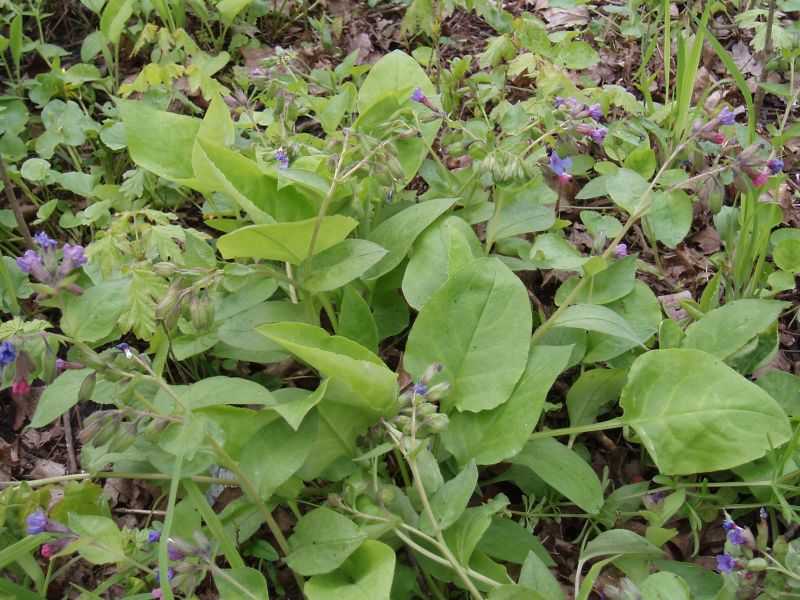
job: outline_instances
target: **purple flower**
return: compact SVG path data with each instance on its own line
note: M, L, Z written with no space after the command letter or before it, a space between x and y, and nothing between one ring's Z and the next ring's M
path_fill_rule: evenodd
M157 530L151 530L149 531L148 532L147 539L147 543L151 543L149 544L155 543L160 541L161 536L161 532Z
M719 119L720 123L724 125L733 125L735 122L735 115L728 107L724 107L718 114L716 118Z
M426 394L428 390L428 386L421 382L417 382L412 386L411 391L416 394L422 396Z
M275 153L275 158L280 164L280 168L288 168L289 164L289 159L283 148L279 147Z
M0 343L0 368L4 367L12 362L16 359L16 354L13 343L7 340Z
M172 580L175 575L175 569L169 567L167 571L167 576L168 582L172 582ZM155 567L154 571L155 575L155 582L158 583L160 582L160 576L159 569Z
M55 362L56 369L59 371L62 371L68 368L68 362L60 358L57 358Z
M413 102L424 103L427 101L427 98L420 87L416 87L410 97Z
M737 528L737 526L731 519L727 519L722 522L722 525L723 529L726 533L728 532L736 528Z
M43 510L40 507L37 511L27 517L27 521L28 525L27 530L28 535L37 535L47 531L48 519Z
M45 232L38 232L34 237L39 246L45 251L54 250L58 247L58 242L49 237Z
M560 97L561 96L556 96L555 98L554 107L557 108L561 107L564 103L565 102L564 98Z
M549 158L549 163L551 168L556 175L562 175L566 170L572 166L572 160L570 157L560 158L557 152L553 150Z
M784 164L781 159L774 158L767 161L766 164L767 167L770 171L773 176L779 173L783 170Z
M43 261L42 257L35 250L26 250L22 256L16 259L16 263L22 272L27 273L31 273L37 266L41 265Z
M768 514L764 507L761 507L759 513L760 519L762 520L766 520L768 516Z
M723 553L716 556L717 564L717 568L720 572L731 573L738 567L737 562L734 557L727 553Z
M614 255L618 258L622 258L626 257L628 253L628 249L626 244L621 243L616 245L614 251ZM663 498L665 494L664 492L658 492L651 495L651 496L655 496L657 494L661 494L661 498ZM655 503L659 500L654 500Z
M76 268L85 264L88 261L84 255L84 247L77 245L73 246L69 244L64 244L63 249L63 257L73 263Z
M126 358L130 359L133 358L133 353L130 347L127 343L120 343L114 346L118 350L120 350L124 354Z
M168 547L167 553L169 560L176 561L180 561L185 557L183 553L170 543Z
M588 134L592 139L594 141L599 144L602 144L607 133L607 129L601 126Z
M588 107L588 113L591 118L597 121L600 121L602 117L602 113L601 108L599 103L594 103Z
M727 535L729 540L731 544L736 545L743 545L746 541L744 533L744 530L738 527L736 527L728 531Z

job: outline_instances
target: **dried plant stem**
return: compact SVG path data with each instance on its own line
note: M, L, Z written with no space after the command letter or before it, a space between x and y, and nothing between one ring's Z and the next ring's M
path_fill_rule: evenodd
M776 0L769 0L767 21L765 35L764 55L768 57L772 54L773 47L772 40L772 30L776 7ZM754 100L754 115L757 120L760 114L765 94L765 89L760 85L766 82L767 71L764 67L759 78L759 85L756 90Z

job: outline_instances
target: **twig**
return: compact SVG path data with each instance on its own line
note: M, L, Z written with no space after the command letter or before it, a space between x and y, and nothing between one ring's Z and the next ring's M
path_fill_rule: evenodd
M75 454L74 446L73 433L70 418L70 412L68 409L62 416L64 435L67 454L69 465L70 473L73 474L78 472L78 467Z
M772 52L773 48L772 33L773 23L776 6L776 0L769 0L768 12L765 36L764 55L769 56ZM766 81L767 73L766 64L762 69L759 79L759 84L756 90L754 101L754 108L755 118L758 119L760 114L763 101L765 94L765 90L762 85Z
M34 249L34 242L29 229L22 213L21 207L12 188L12 184L7 171L4 160L0 159L0 178L4 184L5 192L8 202L15 216L19 228L26 245L29 249Z

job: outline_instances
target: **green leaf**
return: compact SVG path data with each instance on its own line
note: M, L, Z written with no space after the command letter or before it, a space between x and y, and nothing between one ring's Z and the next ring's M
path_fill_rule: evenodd
M650 184L643 176L633 170L622 168L616 174L611 176L606 179L606 189L615 204L630 214L634 214L641 205L641 209L652 204L652 195L642 203Z
M782 310L788 306L786 302L756 299L745 299L733 301L707 313L700 320L688 326L682 347L702 350L720 359L725 359L731 356L775 322Z
M168 285L164 279L151 271L143 269L131 270L131 283L126 303L119 317L118 322L120 329L124 334L131 330L139 339L150 340L156 332L156 305L163 298L167 291Z
M36 406L35 412L30 424L31 428L40 428L52 422L73 406L79 402L79 391L85 379L93 372L89 369L81 369L77 370L69 370L64 372L45 388Z
M111 44L115 46L119 45L121 33L127 21L132 15L132 10L133 0L109 0L102 14L100 21L100 30Z
M640 147L628 154L624 162L624 167L637 173L645 179L649 180L655 172L657 164L655 153L650 147Z
M328 380L323 380L318 388L313 392L299 388L283 388L277 391L272 395L279 402L271 407L274 410L297 431L308 412L318 404L324 396L327 386Z
M569 415L571 427L577 427L595 422L602 409L618 399L627 380L628 371L624 368L612 369L598 368L584 371L568 390L566 403Z
M314 273L307 281L303 282L303 287L313 292L330 291L341 287L364 274L371 267L382 259L389 251L374 243L359 239L348 239L320 253L313 261Z
M603 532L586 544L584 549L580 556L581 563L601 556L616 555L636 555L655 559L663 556L664 552L642 537L632 531L624 529L616 529Z
M327 574L314 576L307 583L303 591L308 600L389 600L393 582L396 558L394 549L381 542L372 540L365 540L357 550L351 554L337 570Z
M419 116L427 117L431 115L430 109L410 100L410 94L417 86L430 98L434 98L435 90L426 73L413 58L397 49L381 58L372 68L360 87L358 95L358 108L360 116L355 125L358 129L365 130L369 133L376 129L382 133L387 119L395 110L379 119L367 119L368 114L375 111L388 96L392 108L406 106L409 113L414 112L418 117L414 119L408 118L409 125L420 129L423 136L398 139L395 143L397 160L403 168L404 182L411 181L425 158L438 131L441 123L440 119L420 125Z
M592 276L593 280L583 287L572 301L576 303L606 304L618 300L631 292L635 283L636 266L637 258L633 255L614 262L607 268ZM561 305L567 297L578 284L579 277L571 277L562 284L557 291L555 301L557 305ZM587 264L586 271L590 270Z
M591 514L598 514L603 505L603 494L601 484L592 468L572 450L551 438L530 440L521 452L508 460L513 464L521 465L531 470L544 481L582 509Z
M304 515L295 526L293 535L288 540L291 552L286 558L287 565L297 573L304 576L318 575L330 572L342 565L347 558L360 547L366 536L351 520L325 507L314 510Z
M72 513L69 516L69 527L80 537L83 544L79 546L78 551L81 556L93 564L108 564L125 560L122 535L114 521L108 517L84 515Z
M689 585L695 600L713 600L718 599L718 593L724 585L723 577L715 572L705 569L697 564L681 562L672 560L657 560L653 562L660 571L674 573Z
M342 292L341 306L339 316L339 325L338 334L360 344L374 353L378 353L378 331L369 306L365 300L353 286L346 286Z
M574 246L558 235L548 233L537 236L535 241L530 251L531 266L542 269L554 269L568 271L581 271L582 265L586 263L588 258L583 256Z
M488 258L474 261L459 271L434 294L419 314L409 335L404 360L405 368L418 380L429 365L436 363L444 365L443 377L452 383L452 391L442 402L443 410L448 411L454 406L462 411L479 411L493 408L507 401L526 366L532 318L526 288L515 275L497 259Z
M800 273L800 239L786 239L779 243L773 250L773 262L780 268L794 274Z
M547 393L555 380L567 365L573 346L550 346L538 345L530 349L526 368L507 402L493 409L476 413L464 412L451 413L449 426L440 435L445 446L456 458L461 465L472 459L482 465L496 464L513 456L521 451L540 416Z
M767 393L709 354L695 349L669 349L648 352L637 358L631 368L627 385L622 393L620 404L625 411L622 421L634 429L661 472L666 475L691 474L731 468L759 458L789 439L791 432L787 418L780 406Z
M313 218L308 220L285 223L260 224L244 227L224 235L218 239L217 247L225 259L245 257L284 261L297 265L306 259L317 220ZM333 215L322 218L314 250L315 255L343 241L359 223L354 218L337 215Z
M487 596L488 600L551 600L551 599L525 586L514 584L505 584L492 588Z
M650 575L641 585L640 590L643 600L691 600L693 597L687 584L680 577L675 574L667 572L661 572Z
M188 390L183 395L184 401L188 403L192 410L218 405L274 405L275 401L268 389L256 382L241 378L221 376L213 376L201 380L189 386Z
M388 254L364 274L364 279L374 279L389 272L402 262L417 237L432 223L455 203L456 199L439 199L422 202L411 206L394 215L381 223L368 236L369 241L373 242L388 250Z
M471 460L458 475L443 485L430 500L431 509L436 523L432 523L427 513L423 513L420 523L420 529L424 532L432 535L437 531L441 531L446 529L458 520L466 508L477 484L478 472L475 463Z
M769 393L783 408L788 415L793 417L800 414L800 377L784 371L776 370L771 370L760 377L756 381L757 385Z
M505 518L496 516L492 518L492 523L478 544L478 549L487 555L495 559L520 565L524 564L529 553L535 553L540 560L547 566L555 566L555 563L537 537L520 524Z
M623 317L619 315L609 308L603 306L588 304L577 304L567 307L556 321L555 327L582 329L599 332L627 340L637 345L641 344L640 338Z
M517 201L503 208L498 219L494 237L495 241L526 233L545 231L555 224L555 211L550 207L527 201Z
M562 587L558 581L548 568L548 566L534 551L529 553L522 567L519 578L519 584L539 592L549 600L567 600Z
M500 494L489 502L480 506L465 509L457 521L444 532L444 538L446 543L461 564L468 564L477 544L491 524L493 515L506 507L510 501L502 494Z
M131 285L131 278L124 278L105 281L87 289L82 295L77 297L69 295L64 296L65 307L62 315L61 326L65 333L78 341L91 342L96 342L108 336L113 330L128 300L128 292Z
M208 187L200 183L195 177L192 162L192 149L201 124L200 120L183 115L158 110L141 101L119 100L118 106L122 122L124 126L131 159L139 166L161 177L192 188L204 193L208 191Z
M217 3L216 8L222 17L224 22L231 24L237 15L250 5L255 0L222 0Z
M682 241L689 232L692 222L693 216L692 199L682 190L676 190L666 193L659 193L653 202L651 210L645 218L650 224L657 240L672 248Z
M450 216L429 227L417 238L404 274L402 286L403 294L409 305L419 311L435 292L458 270L473 260L483 255L480 243L472 229L464 220L456 216Z
M554 62L558 63L569 69L586 69L595 65L600 61L600 57L596 50L586 42L580 41L574 41L567 44L561 44L554 46Z
M267 583L262 573L254 569L245 567L220 569L212 572L215 584L220 597L229 600L269 600Z
M312 448L317 426L317 418L306 418L295 431L285 420L279 419L267 425L254 434L245 447L240 460L240 467L248 479L264 500L268 500L279 486L288 480L304 463Z

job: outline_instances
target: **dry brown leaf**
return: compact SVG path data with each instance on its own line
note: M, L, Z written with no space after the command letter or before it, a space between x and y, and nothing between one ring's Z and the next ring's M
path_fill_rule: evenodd
M763 68L763 63L755 58L747 45L740 40L731 49L731 56L735 64L743 74L751 74L759 78Z
M687 300L692 300L692 293L685 289L684 291L672 294L658 296L658 299L667 315L674 321L679 321L688 317L688 314L685 309L681 306L680 302Z
M34 465L34 466L27 479L39 479L62 476L66 474L66 469L65 465L59 463L48 459L36 459Z
M564 27L571 27L585 25L589 20L589 12L587 6L580 6L570 10L558 8L549 8L542 11L542 18L546 21L548 30Z

